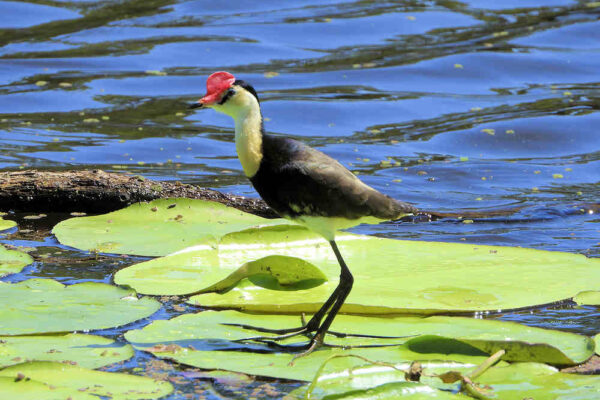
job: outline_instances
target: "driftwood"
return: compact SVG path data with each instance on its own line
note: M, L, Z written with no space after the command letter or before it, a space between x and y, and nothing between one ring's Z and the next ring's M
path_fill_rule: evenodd
M278 216L262 200L242 197L177 182L154 181L138 176L116 173L109 173L99 170L67 171L55 172L28 170L29 171L0 172L0 211L69 212L103 213L116 210L137 202L154 200L159 198L180 197L209 200L228 205L253 214L271 218Z

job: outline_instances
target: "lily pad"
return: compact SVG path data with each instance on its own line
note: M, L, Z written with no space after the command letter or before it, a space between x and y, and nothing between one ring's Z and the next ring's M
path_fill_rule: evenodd
M0 392L13 393L12 398L24 388L29 391L26 382L32 381L47 385L47 389L51 394L54 389L62 392L71 391L75 399L79 399L78 394L89 395L97 395L88 397L81 397L87 399L98 398L97 396L103 396L109 399L158 399L171 393L174 389L170 383L149 378L121 373L102 372L62 363L41 361L18 364L0 370L0 377L9 377L8 382L5 378L0 380ZM49 397L44 394L37 399L46 399L50 398L63 399L68 397Z
M590 289L600 278L600 259L591 259L581 255L520 248L451 243L403 241L342 233L337 240L341 252L355 277L354 287L342 308L342 312L360 314L434 314L439 313L514 309L549 303L569 298L584 290ZM131 278L120 279L119 283L146 289L158 282L162 283L161 293L180 293L176 288L181 282L176 279L172 285L169 278L184 269L187 273L186 280L202 279L204 272L200 267L210 270L209 276L214 280L218 274L211 271L223 270L221 276L227 276L247 262L273 254L298 257L318 267L329 279L320 286L304 290L274 290L270 287L244 279L233 289L225 293L205 293L190 298L191 303L208 307L237 309L246 311L288 313L315 312L329 296L337 285L340 268L333 253L325 240L301 227L288 225L245 230L224 236L218 246L200 246L186 250L191 264L170 265L165 257L165 268L160 269L160 261L150 264L132 266L136 274L128 273ZM204 288L216 282L201 282Z
M405 371L410 369L410 363L404 363L386 366L376 362L369 364L362 360L362 364L349 369L332 370L328 373L319 374L312 383L299 387L286 396L284 400L315 399L395 399L399 398L416 399L467 399L467 397L447 391L443 391L438 388L423 383L405 381ZM474 367L473 365L442 361L423 361L420 366L428 374L439 374L451 370L466 374ZM456 388L449 387L449 389L456 391Z
M539 399L595 399L600 389L600 377L561 373L554 368L541 363L525 363L505 364L501 363L489 369L474 381L489 386L496 399L508 400ZM372 387L377 390L378 399L394 399L397 388L393 385L404 382L404 373L387 366L366 364L355 368L333 370L319 377L310 398L316 399L351 398L356 393L368 392L368 388ZM422 363L423 373L421 380L430 389L422 398L428 398L431 389L458 390L458 384L445 384L438 378L427 376L449 371L470 372L466 365L447 365L437 362ZM303 399L309 386L307 385L293 391L286 399ZM460 395L459 398L469 398Z
M9 250L4 247L0 244L0 277L11 274L17 273L21 271L24 267L32 263L33 261L32 257L25 253L19 251L13 250Z
M269 286L273 289L282 290L298 290L311 288L324 283L327 279L323 272L313 265L301 259L293 257L274 255L247 262L233 272L229 269L219 267L219 253L212 250L215 246L206 245L210 249L207 253L208 258L200 258L202 265L197 265L197 252L184 250L169 256L152 260L122 269L115 274L115 283L121 285L135 285L136 290L140 293L156 295L177 295L201 292L223 291L236 285L240 280L249 277L261 280L263 286ZM197 245L196 249L205 245ZM168 278L164 275L166 270Z
M188 314L169 320L156 321L142 329L130 331L125 334L126 339L138 349L148 351L159 357L173 359L178 362L206 369L216 368L252 374L292 379L308 380L315 371L314 366L335 354L356 354L375 360L398 363L416 360L452 360L465 363L479 362L498 349L506 350L505 360L514 361L535 360L560 364L574 364L584 361L594 353L594 344L590 338L574 334L528 327L509 322L481 320L459 317L408 317L382 318L338 315L330 330L350 335L341 339L330 334L326 338L326 343L341 346L366 346L389 345L382 348L354 348L347 350L336 348L324 348L294 362L299 367L290 368L286 366L292 359L292 354L277 353L256 342L238 340L251 337L269 335L246 327L253 326L273 329L300 326L300 317L294 316L257 315L226 311L222 312L206 311L195 314ZM338 361L338 365L357 365L358 360ZM289 345L298 341L307 342L303 336L283 343ZM363 337L364 335L390 336L386 338Z
M365 346L385 344L389 345L405 343L408 350L421 354L457 352L457 348L464 348L466 353L480 355L490 355L499 350L505 350L504 361L533 361L561 365L570 365L582 363L594 354L595 345L592 339L586 336L565 332L531 327L511 322L475 319L471 318L435 316L431 317L371 317L347 315L337 315L330 330L350 336L341 338L331 335L326 336L326 343L341 346ZM233 311L205 311L195 314L189 314L169 320L156 321L140 331L129 331L128 336L138 332L151 336L156 335L162 340L173 339L175 332L180 339L199 340L217 340L222 339L231 341L266 334L243 328L247 326L272 329L291 328L302 325L299 316L283 315L268 315L250 314Z
M333 355L357 354L369 359L393 363L404 363L419 359L453 360L473 366L488 358L482 352L472 348L453 354L431 353L425 354L413 352L405 346L371 347L347 349L324 347L307 356L295 360L293 366L289 365L293 358L293 354L275 351L261 344L235 342L235 340L245 337L258 335L263 333L250 330L244 331L237 327L221 325L222 320L233 323L243 321L243 315L238 319L229 319L234 315L228 312L223 319L219 318L220 312L209 311L196 314L186 314L168 321L162 320L156 321L140 330L133 330L126 333L125 337L136 349L149 352L160 358L171 359L179 363L206 369L220 369L249 374L299 380L312 380L318 366ZM341 358L332 361L327 369L342 369L360 365L365 362L355 358ZM287 316L255 316L259 319L264 317L272 322L298 322L299 317ZM294 341L303 340L299 338Z
M577 304L582 305L600 305L600 291L584 291L577 294L573 299Z
M5 399L11 399L16 398L19 400L63 400L67 399L78 400L98 400L97 396L85 393L81 393L74 389L61 387L60 388L36 381L30 380L21 380L17 381L12 377L6 377L0 376L0 398Z
M330 393L325 395L323 390L317 390L309 399L337 400L339 399L354 400L352 399L361 400L369 399L384 400L388 399L393 400L397 399L410 400L431 399L466 400L467 397L436 389L421 383L413 382L391 382L380 385L373 382L374 387L360 388L351 388L340 385L334 389L328 388ZM305 400L304 392L305 386L287 395L283 400ZM346 376L338 377L337 380L346 380ZM351 370L356 372L356 369Z
M64 332L83 330L105 329L120 326L149 316L159 309L161 305L158 301L146 297L138 298L133 290L120 288L103 283L87 282L67 286L50 279L31 279L14 284L0 282L0 312L0 335L16 335Z
M133 356L133 348L129 345L118 344L113 340L95 335L73 334L66 335L22 336L0 336L0 368L28 361L50 361L74 363L82 367L94 369L126 360Z
M0 231L6 230L12 228L17 225L15 221L9 220L4 220L0 215Z
M477 381L483 384L491 386L493 391L499 398L509 400L521 400L526 398L539 399L590 399L597 398L600 391L600 377L584 375L561 373L554 368L547 365L536 363L517 363L515 364L494 367L485 372Z
M156 344L149 346L133 342L134 348L149 352L155 356L160 358L173 360L179 363L205 369L221 369L255 375L286 379L309 381L313 378L318 366L332 356L337 355L355 354L369 359L408 366L410 362L420 355L406 351L401 347L364 348L348 350L337 348L326 348L296 360L290 365L294 354L282 353L265 353L264 347L258 352L250 352L247 347L244 351L217 351L193 349L180 347L175 342L167 345ZM335 369L342 369L351 368L363 364L362 360L351 358L342 358L332 361L328 368ZM472 362L471 367L485 359L484 357L453 355L464 360L470 359ZM441 354L434 357L444 360L452 360L450 356Z
M190 199L161 199L146 203L138 203L121 210L102 215L72 218L61 222L54 227L53 232L62 244L83 250L108 253L141 255L146 256L163 256L200 242L208 242L217 240L224 234L255 226L280 224L285 220L261 218L215 202Z

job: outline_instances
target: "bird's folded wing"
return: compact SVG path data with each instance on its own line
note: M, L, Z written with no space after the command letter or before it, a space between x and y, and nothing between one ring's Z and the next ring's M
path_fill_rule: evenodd
M268 194L259 188L260 184L255 186L263 198L280 213L293 217L300 215L339 217L354 219L371 216L382 219L395 219L402 215L415 212L415 208L409 204L397 201L379 192L365 184L336 160L319 151L297 142L287 139L288 146L278 146L280 153L266 162L271 164L268 168L271 172L267 178L271 187ZM281 154L288 152L292 154Z

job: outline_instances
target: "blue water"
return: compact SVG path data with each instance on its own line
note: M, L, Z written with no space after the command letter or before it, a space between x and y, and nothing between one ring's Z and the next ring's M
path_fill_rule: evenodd
M508 217L485 218L475 224L462 224L450 219L418 224L386 224L356 228L359 232L403 239L454 241L528 247L600 256L600 220L591 205L600 203L600 8L597 3L552 0L435 2L349 1L203 1L136 0L121 2L104 1L0 2L0 144L0 170L39 169L54 170L99 168L107 171L130 172L152 179L176 180L255 197L235 155L232 121L211 111L192 113L185 105L204 95L207 74L224 69L253 84L261 96L267 131L298 138L336 158L376 189L426 210L453 212L493 210L520 207L520 212ZM3 243L36 247L39 253L62 252L51 262L37 264L6 280L13 281L35 276L49 276L70 284L84 279L109 282L114 269L133 261L109 258L88 261L87 255L60 248L47 230L52 224L21 221L21 230L31 225L34 232L11 232L3 237ZM567 304L492 316L593 335L600 329L597 308ZM150 357L140 355L123 368L151 363ZM227 387L207 388L207 397L227 394Z

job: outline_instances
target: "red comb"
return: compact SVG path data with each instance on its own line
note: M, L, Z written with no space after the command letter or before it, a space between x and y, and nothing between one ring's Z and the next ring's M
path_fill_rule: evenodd
M232 86L236 79L233 75L227 72L223 71L219 71L212 74L208 77L206 85L207 87L207 92L205 96L201 100L200 98L200 103L205 104L210 104L218 100L220 94Z

